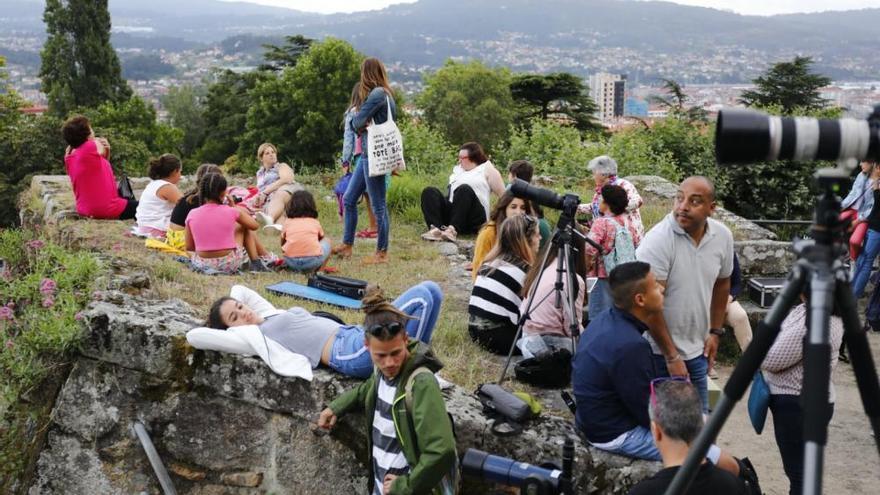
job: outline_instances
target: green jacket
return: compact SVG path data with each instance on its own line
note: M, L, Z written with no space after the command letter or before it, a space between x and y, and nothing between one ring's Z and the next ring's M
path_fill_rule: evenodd
M406 382L413 371L420 367L426 367L433 373L443 367L433 354L429 346L419 341L413 341L408 346L410 355L403 366L392 406L392 414L396 431L405 457L410 467L409 474L398 477L391 486L390 494L399 495L440 493L440 484L443 477L451 472L457 460L452 426L446 411L444 399L436 379L428 373L422 373L415 376L412 385L412 411L407 411L405 393ZM368 429L372 428L378 386L377 369L373 375L357 387L345 393L332 402L328 407L339 417L349 412L363 411ZM368 453L372 453L372 436L367 432ZM370 492L373 484L372 460L369 466Z

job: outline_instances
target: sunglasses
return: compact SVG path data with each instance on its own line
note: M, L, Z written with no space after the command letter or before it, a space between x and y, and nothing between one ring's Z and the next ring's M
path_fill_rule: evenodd
M392 322L388 323L376 324L370 326L367 330L368 333L374 337L382 337L383 334L389 336L393 336L397 334L403 329L403 325L399 322Z
M683 376L668 376L666 377L659 377L651 380L650 385L650 398L652 406L656 408L656 395L655 391L657 387L666 382L677 382L690 383L689 377Z

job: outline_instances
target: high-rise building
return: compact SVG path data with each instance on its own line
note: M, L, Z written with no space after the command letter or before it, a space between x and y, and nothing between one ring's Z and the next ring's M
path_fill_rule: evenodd
M597 105L597 111L596 116L603 122L607 122L611 121L616 117L624 116L625 86L626 76L617 74L599 73L589 77L590 96Z

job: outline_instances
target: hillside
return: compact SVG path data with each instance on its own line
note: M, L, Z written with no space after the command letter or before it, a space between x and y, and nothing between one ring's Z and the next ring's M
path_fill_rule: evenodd
M746 80L774 61L804 53L815 57L817 69L833 78L873 78L880 66L872 48L875 37L872 27L880 23L880 9L762 17L656 1L582 0L421 0L412 4L393 5L382 10L349 14L320 15L247 3L199 0L189 2L110 0L110 9L118 45L171 51L187 49L245 33L274 37L297 33L316 38L333 36L348 40L360 51L411 67L436 67L449 57L477 58L518 70L568 70L582 75L602 70L626 72L635 78L675 77L687 81L737 82ZM41 18L43 2L36 0L9 0L9 13L0 24L0 37L14 29L44 35ZM691 75L688 68L717 60L717 69Z

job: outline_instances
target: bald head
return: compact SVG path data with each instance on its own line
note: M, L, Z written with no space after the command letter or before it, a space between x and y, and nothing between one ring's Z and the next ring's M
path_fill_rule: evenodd
M715 187L713 181L707 177L698 175L696 176L691 176L682 181L679 189L685 188L686 184L693 187L700 188L707 199L714 202L716 199Z

